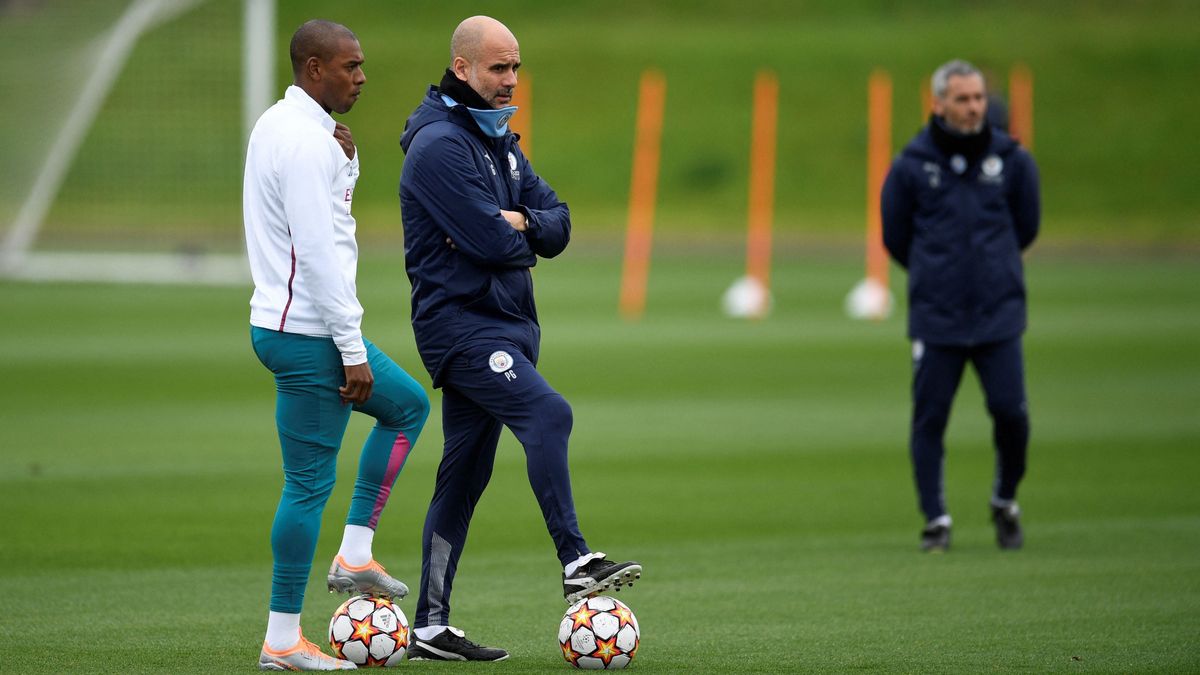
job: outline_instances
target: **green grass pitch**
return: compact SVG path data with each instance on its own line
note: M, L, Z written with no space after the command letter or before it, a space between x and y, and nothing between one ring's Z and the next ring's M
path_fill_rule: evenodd
M1022 490L1027 548L1015 553L996 550L986 510L992 467L988 422L973 374L964 379L948 434L948 498L956 523L954 549L941 557L917 552L918 519L906 455L909 367L901 315L881 323L853 323L841 315L841 299L860 273L857 255L784 252L776 256L774 316L762 322L735 322L718 315L718 294L741 270L737 256L663 246L653 264L647 316L634 325L616 318L619 260L602 248L582 244L536 270L544 332L542 369L576 409L571 463L582 526L592 546L645 564L644 580L619 596L636 611L644 633L635 672L1200 672L1200 455L1200 288L1194 259L1082 258L1036 251L1028 263L1032 313L1026 348L1033 431L1030 472ZM281 481L269 376L251 354L246 325L248 290L5 284L0 289L0 672L251 672L265 625L270 568L268 532ZM566 672L554 638L563 609L556 560L525 478L521 448L506 433L491 486L480 505L458 578L453 621L481 641L507 647L513 658L487 668L499 672ZM441 432L436 409L381 520L376 553L393 573L415 585L421 524L440 450ZM397 253L368 259L360 279L368 335L423 381L407 322L407 286ZM307 636L321 643L329 615L341 600L323 591L323 569L336 549L366 418L355 417L347 434L338 488L327 509L303 619ZM406 670L451 670L436 664L404 664Z

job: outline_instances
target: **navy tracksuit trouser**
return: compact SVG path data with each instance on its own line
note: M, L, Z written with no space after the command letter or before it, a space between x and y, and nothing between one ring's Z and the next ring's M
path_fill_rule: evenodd
M493 340L476 342L444 365L442 409L445 446L423 532L423 554L421 587L413 626L449 625L451 588L473 511L490 478L502 427L507 426L525 449L528 476L561 562L565 565L590 551L580 532L574 506L568 466L568 440L574 419L569 404L537 371L534 364L511 341Z
M920 508L928 522L946 513L943 480L945 450L943 441L953 400L967 362L972 362L985 394L987 409L993 421L993 439L997 459L993 499L1015 500L1018 485L1025 472L1030 428L1025 391L1021 337L973 346L936 345L914 340L913 409L910 448Z

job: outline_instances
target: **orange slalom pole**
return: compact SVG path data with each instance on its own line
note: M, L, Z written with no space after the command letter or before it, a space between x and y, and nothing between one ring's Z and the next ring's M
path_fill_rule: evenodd
M933 101L930 81L927 78L921 81L920 90L921 108L922 112L921 123L924 124L929 118L932 113L933 107Z
M630 320L641 318L645 307L659 166L666 83L663 75L657 70L650 69L643 72L640 79L625 251L619 301L619 310L623 317Z
M1010 107L1010 127L1013 136L1019 140L1027 149L1032 150L1034 143L1033 106L1033 77L1029 68L1025 64L1019 63L1013 66L1010 71L1009 87Z
M774 72L763 70L755 78L750 163L747 247L747 276L756 279L768 291L771 264L773 216L776 162L778 104L778 80Z
M885 289L888 285L888 259L883 243L880 206L881 190L889 168L892 148L891 134L892 118L892 82L889 74L882 70L876 70L870 75L868 90L868 131L866 265L867 277L875 280Z
M512 104L519 108L518 113L511 118L510 123L511 129L520 136L519 144L526 158L532 161L532 79L526 72L522 72L517 86L514 91Z

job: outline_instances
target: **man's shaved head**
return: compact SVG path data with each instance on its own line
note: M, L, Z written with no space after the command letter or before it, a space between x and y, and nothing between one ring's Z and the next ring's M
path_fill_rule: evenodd
M323 62L328 62L338 50L340 41L347 38L357 41L356 35L343 25L326 20L314 19L306 22L295 31L290 44L290 57L294 75L298 76L308 59L315 56Z
M513 92L518 82L517 71L521 66L519 44L510 30L497 20L486 16L473 16L462 21L452 34L450 70L458 80L465 82L493 108L500 108L511 104Z
M477 61L485 44L492 41L500 40L516 42L516 38L506 26L497 20L487 16L479 15L467 18L460 23L453 33L451 40L451 62L457 57L461 57L472 63Z

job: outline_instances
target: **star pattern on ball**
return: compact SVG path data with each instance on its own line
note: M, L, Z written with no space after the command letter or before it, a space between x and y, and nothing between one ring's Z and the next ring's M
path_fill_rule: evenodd
M372 625L370 614L361 621L351 620L353 631L348 641L358 640L364 644L369 646L370 640L377 632Z
M573 623L572 631L585 626L590 629L592 626L591 618L600 612L590 609L585 602L578 610L571 615Z
M560 645L563 653L564 659L568 661L571 665L575 665L580 656L580 655L573 650L569 641Z
M329 634L330 646L336 656L357 663L358 667L386 667L389 661L402 659L411 639L411 630L403 613L396 605L386 598L362 595L349 599L338 608L330 625ZM351 647L352 656L346 653L345 647Z
M631 611L628 607L619 604L612 610L610 610L610 613L618 618L620 627L633 624L633 615Z
M575 668L596 669L616 669L626 667L636 655L640 646L640 633L633 610L614 598L603 596L599 600L587 599L569 607L564 614L559 626L560 648L565 661ZM602 638L600 634L606 635L608 639Z
M604 663L606 668L614 657L622 653L620 649L616 646L616 638L615 636L607 640L596 639L596 647L591 656L601 659Z

